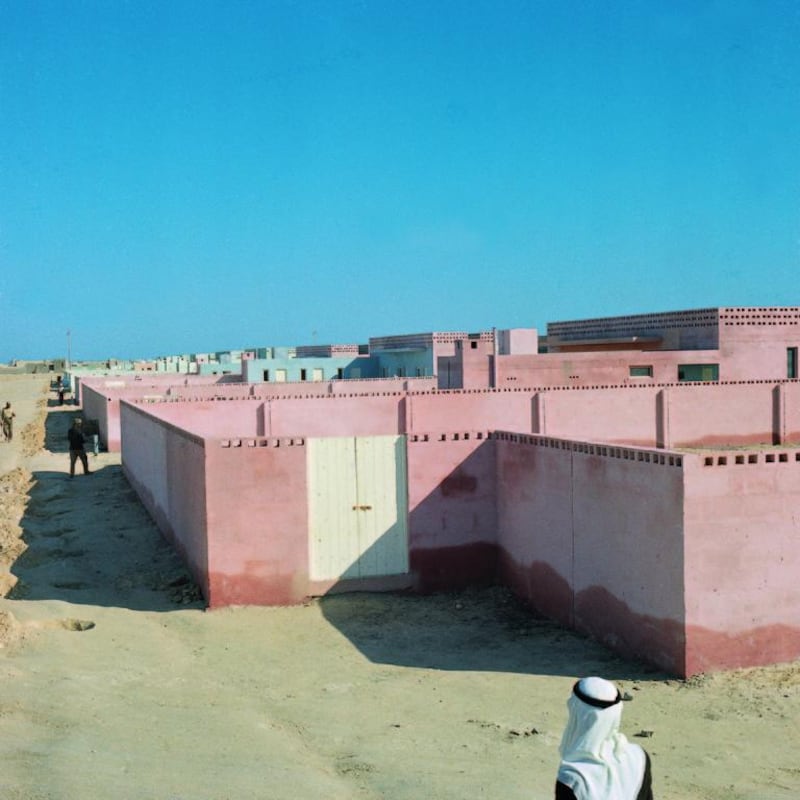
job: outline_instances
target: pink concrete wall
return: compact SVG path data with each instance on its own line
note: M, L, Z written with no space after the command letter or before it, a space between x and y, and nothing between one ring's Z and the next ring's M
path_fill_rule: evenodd
M715 350L677 351L647 351L625 350L621 351L608 351L540 354L536 355L503 355L498 357L498 376L497 387L587 387L597 385L644 385L656 383L671 383L677 380L679 363L720 363L720 352ZM630 366L652 366L652 377L630 377ZM785 373L778 373L775 377L785 377ZM721 366L720 378L724 371Z
M207 479L209 550L209 589L207 600L211 607L235 604L290 604L302 601L308 594L308 537L306 453L305 439L244 438L229 441L207 440Z
M781 383L774 391L774 395L777 406L776 412L779 442L784 443L800 444L800 381L793 380Z
M592 636L625 655L638 657L679 675L684 673L682 510L683 482L682 457L678 454L498 433L498 536L502 579L543 613Z
M251 397L253 393L251 384L239 383L219 383L204 385L175 385L170 388L169 397L186 399L194 401L210 400L219 398L240 400Z
M85 419L97 420L100 440L107 449L112 450L108 446L109 439L113 439L115 446L114 451L118 451L120 438L118 403L117 404L117 412L109 418L108 407L110 401L105 395L98 392L90 386L84 386L81 394L83 415ZM113 431L109 432L109 421L114 427Z
M267 426L266 431L267 435L343 436L348 435L358 436L398 434L404 432L406 424L405 399L401 393L387 393L352 397L336 397L271 400L266 403Z
M202 440L164 421L155 419L140 408L123 401L121 409L122 434L125 441L122 464L125 475L162 532L182 556L207 599L209 595L206 505L205 447Z
M424 591L451 589L494 580L496 569L496 476L494 444L487 432L473 430L453 433L418 434L408 438L409 559L411 568L417 575L419 588Z
M458 343L454 359L457 370L460 370L461 383L459 387L467 389L478 388L483 389L493 387L494 383L493 364L494 343L490 341L479 341L471 340ZM471 347L474 342L475 348Z
M102 382L85 381L82 388L82 402L84 417L97 420L100 434L100 440L109 452L119 452L121 441L120 414L120 398L132 400L146 397L165 398L169 387L165 384L153 386L145 382L127 385L122 387L114 385L116 381L107 381L111 386L106 385Z
M572 472L572 454L560 448L570 446L566 441L545 439L543 447L531 447L527 436L511 436L497 441L497 496L499 571L501 581L545 615L569 627L574 627L573 601Z
M101 442L109 452L120 452L120 438L119 403L120 399L154 398L171 396L174 386L178 384L188 391L191 385L197 389L218 381L217 376L188 376L175 373L150 373L140 376L125 375L117 376L84 376L81 380L81 402L85 418L97 420L100 431Z
M800 521L796 510L800 507L800 451L793 449L762 450L750 449L709 452L686 459L685 538L686 582L687 673L766 664L800 658Z
M657 444L656 388L649 386L591 389L555 390L538 392L534 399L534 432L549 436L651 447ZM513 426L507 425L503 429L516 430Z
M800 381L748 381L733 383L675 383L667 385L605 387L593 389L555 389L537 392L533 400L533 431L543 435L643 446L699 447L723 444L750 444L800 441Z
M424 391L437 388L437 381L436 377L402 378L389 378L359 379L275 383L277 382L261 382L241 384L220 384L202 387L193 385L172 387L169 396L197 400L219 398L242 399L248 397L265 398L281 398L322 397L332 395L369 395L410 391Z
M575 629L589 634L621 653L638 657L678 675L685 675L683 512L683 457L671 453L580 445L573 452L574 595Z
M758 383L750 382L741 384L728 384L695 386L684 384L664 388L663 395L665 414L665 440L667 445L685 447L709 446L724 444L772 443L776 426L775 411L775 385L771 382Z
M264 402L253 399L247 400L213 400L193 402L183 400L158 402L131 401L141 406L154 416L202 437L227 437L263 435Z
M627 385L590 388L470 390L419 392L383 392L276 396L259 403L260 392L248 396L252 388L232 386L233 394L219 386L207 387L216 400L187 400L167 404L160 416L205 436L268 435L364 435L482 428L531 432L551 436L640 446L695 447L724 444L800 441L800 381L746 382L712 384L686 383ZM103 443L111 450L119 449L119 399L155 396L171 400L185 390L197 394L199 388L153 387L142 385L106 388L88 384L84 406L87 417L98 419Z
M532 421L532 393L528 391L457 390L441 392L413 394L408 396L407 415L407 428L409 432L427 432L500 428L506 430L531 431Z
M800 312L795 308L721 308L719 338L724 374L721 369L720 378L727 380L773 380L787 377L787 364L786 347L800 347Z

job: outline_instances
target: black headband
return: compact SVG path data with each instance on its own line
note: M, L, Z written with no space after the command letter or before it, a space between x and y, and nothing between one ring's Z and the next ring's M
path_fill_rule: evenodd
M579 685L580 680L573 685L573 692L578 699L591 706L602 709L608 708L620 702L622 698L618 689L617 690L616 698L610 701L594 698L582 692Z

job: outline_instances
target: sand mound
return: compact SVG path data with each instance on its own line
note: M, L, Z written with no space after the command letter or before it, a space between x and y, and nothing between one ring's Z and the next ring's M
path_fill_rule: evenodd
M28 501L28 492L34 481L29 471L18 468L0 477L0 596L5 597L16 582L16 578L10 574L9 569L26 547L22 537L20 522Z

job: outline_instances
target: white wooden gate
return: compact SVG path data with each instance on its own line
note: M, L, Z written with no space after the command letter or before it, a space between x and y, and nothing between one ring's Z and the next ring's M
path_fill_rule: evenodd
M309 499L310 574L311 580L322 580L404 574L408 572L407 480L405 441L403 436L311 438L307 442Z

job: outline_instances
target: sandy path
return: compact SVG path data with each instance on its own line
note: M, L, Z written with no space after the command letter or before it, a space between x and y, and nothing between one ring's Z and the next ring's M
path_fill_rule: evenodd
M505 592L494 590L424 597L356 595L334 597L291 608L238 608L205 613L180 563L155 529L122 475L118 455L90 457L94 475L68 480L65 434L75 407L45 407L42 380L0 378L0 402L9 398L17 409L18 435L13 445L0 445L0 556L11 564L4 583L9 596L0 600L0 797L9 799L264 800L334 798L405 800L485 798L512 800L552 797L558 743L565 718L565 700L575 676L602 673L630 695L623 722L627 733L653 732L640 740L652 754L658 800L796 800L800 792L800 664L729 673L683 683L652 672L524 612Z

